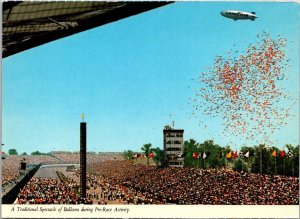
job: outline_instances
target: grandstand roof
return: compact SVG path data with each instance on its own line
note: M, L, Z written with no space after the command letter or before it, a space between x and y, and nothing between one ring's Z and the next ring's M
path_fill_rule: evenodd
M52 41L64 37L99 26L125 18L134 15L162 6L172 2L104 2L94 1L63 1L51 2L37 1L33 2L29 1L24 2L20 1L14 2L3 2L3 12L2 16L3 28L3 35L2 48L3 58L23 51Z

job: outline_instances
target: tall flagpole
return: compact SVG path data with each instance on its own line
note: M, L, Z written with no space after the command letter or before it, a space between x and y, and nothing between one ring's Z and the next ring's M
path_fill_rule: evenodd
M204 145L204 151L202 155L202 159L203 157L204 152L205 154L205 143ZM204 161L204 169L206 169L205 166L205 158L203 159Z
M204 151L202 155L203 163L203 169L205 169L205 159L203 157Z
M275 157L275 176L276 174L276 155Z
M285 151L284 150L285 146L283 146L283 160L284 158L283 163L284 175L286 175L285 166Z
M285 172L285 157L283 157L284 160L283 165L284 171L284 175L286 175Z
M292 167L293 174L293 178L295 176L294 169L295 168L294 165L294 157L292 157L292 165L293 169Z
M260 172L262 175L262 147L261 149L260 153L261 151L260 156Z
M244 168L243 168L243 157L242 158L239 156L239 158L238 159L241 159L242 162L242 171L244 172ZM240 152L239 154L243 152ZM243 155L244 156L244 155Z
M247 172L249 172L249 169L250 169L250 173L252 172L252 163L250 164L250 159L249 158L250 158L250 154L248 158L248 165L247 166L248 166L248 171ZM250 168L249 168L250 167Z

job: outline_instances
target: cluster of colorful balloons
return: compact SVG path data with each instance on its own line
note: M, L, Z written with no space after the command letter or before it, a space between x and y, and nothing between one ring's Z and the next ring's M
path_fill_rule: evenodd
M290 111L292 104L291 96L282 85L283 81L288 79L287 74L290 67L290 60L286 55L286 49L287 39L280 37L276 40L272 39L267 31L257 35L257 43L249 45L245 52L237 57L231 57L230 52L227 57L217 56L212 67L207 68L206 72L201 73L197 83L195 97L191 98L193 107L193 115L200 113L214 117L218 116L222 118L223 130L224 135L230 136L233 135L250 140L256 140L260 142L272 142L269 138L272 133L286 123L286 119L291 116ZM236 50L234 54L240 53Z

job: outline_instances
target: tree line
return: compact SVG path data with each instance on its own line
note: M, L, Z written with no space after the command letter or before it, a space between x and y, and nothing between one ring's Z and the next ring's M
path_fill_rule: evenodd
M125 150L123 153L124 159L129 160L131 160L139 157L140 156L145 156L147 159L147 163L149 166L149 159L152 158L158 167L163 162L164 154L163 149L162 151L159 147L153 148L151 143L147 143L149 144L144 144L141 148L142 153L138 152L134 152L131 150Z
M50 152L46 153L38 151L35 151L30 154L32 155L47 155L51 156L53 154ZM19 155L16 149L9 149L8 152L9 155ZM25 152L24 152L21 154L20 155L24 155L24 156L29 155Z
M184 167L190 167L208 169L208 168L219 169L232 169L238 171L242 171L256 173L275 175L299 176L299 145L295 146L287 144L281 149L274 147L267 147L263 144L252 146L242 146L239 151L233 149L229 146L223 147L217 144L215 144L213 140L209 140L199 143L195 139L191 139L184 142L184 153L180 155L184 157ZM163 164L164 155L164 151L159 148L153 148L151 143L142 145L141 149L142 153L147 159L148 165L151 157L156 162L157 166ZM127 149L123 154L125 159L131 160L140 154Z
M203 143L198 143L193 139L184 142L184 158L185 166L205 168L231 168L238 171L243 171L266 174L277 174L291 176L299 176L299 145L295 146L287 144L281 149L274 147L267 147L263 144L252 146L242 146L240 151L232 150L230 146L222 147L214 143L213 140L208 140ZM194 156L198 152L198 157Z

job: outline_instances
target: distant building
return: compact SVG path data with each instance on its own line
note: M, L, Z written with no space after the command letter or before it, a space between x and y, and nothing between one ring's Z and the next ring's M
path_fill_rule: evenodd
M2 159L6 159L6 155L5 152L1 152Z
M166 166L178 167L182 167L184 166L184 162L183 151L184 150L183 146L184 142L183 137L184 130L180 129L171 129L170 127L166 127L163 131L164 151L164 162Z
M23 158L23 159L20 163L20 169L21 171L25 171L26 170L26 166L27 164L25 160L25 158Z
M68 171L75 172L76 170L75 166L73 165L71 166L67 166L66 171Z

